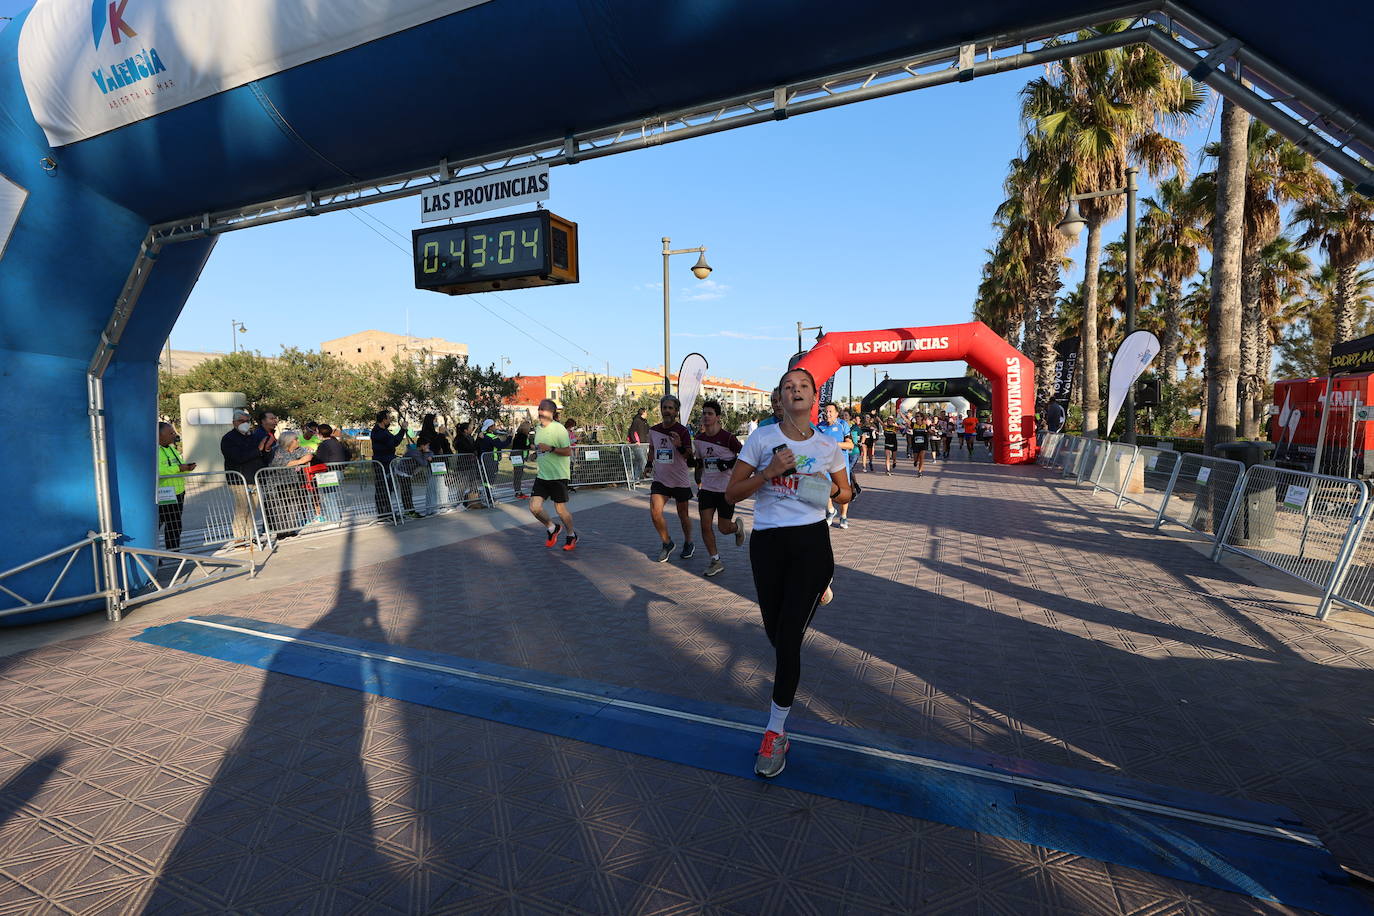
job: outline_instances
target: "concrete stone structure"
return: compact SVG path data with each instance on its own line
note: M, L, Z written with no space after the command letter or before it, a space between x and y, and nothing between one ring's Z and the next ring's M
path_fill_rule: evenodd
M435 337L423 338L370 329L339 338L322 342L319 346L321 351L339 358L348 364L356 366L374 362L389 363L395 355L409 355L418 358L426 351L433 357L454 356L466 361L469 355L467 345Z

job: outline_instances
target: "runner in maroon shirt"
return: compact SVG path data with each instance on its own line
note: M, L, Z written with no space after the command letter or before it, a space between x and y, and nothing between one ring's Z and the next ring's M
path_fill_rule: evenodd
M694 441L694 449L697 460L698 510L703 540L710 559L705 575L711 578L725 569L718 552L715 535L712 525L718 513L720 533L734 536L737 547L743 546L746 534L744 519L733 519L735 506L726 500L724 494L736 459L743 447L737 438L721 426L721 406L716 400L705 400L702 406L702 430Z
M681 401L671 395L666 395L660 400L661 423L650 428L650 448L648 457L653 475L650 494L651 519L662 543L657 562L666 562L675 546L669 535L663 511L667 499L675 500L684 539L680 557L687 560L694 555L690 510L692 495L692 469L695 465L690 431L678 422Z

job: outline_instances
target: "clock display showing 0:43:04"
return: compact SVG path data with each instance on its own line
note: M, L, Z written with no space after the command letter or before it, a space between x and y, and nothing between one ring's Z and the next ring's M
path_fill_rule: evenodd
M547 238L541 218L525 218L471 226L457 225L416 237L416 285L435 286L491 277L525 274L545 268Z

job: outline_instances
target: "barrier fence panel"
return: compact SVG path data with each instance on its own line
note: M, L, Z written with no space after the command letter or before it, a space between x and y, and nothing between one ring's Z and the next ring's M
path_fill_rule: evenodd
M1222 529L1228 509L1238 492L1238 485L1245 469L1240 461L1187 453L1180 458L1172 488L1165 493L1156 526L1171 522L1200 533L1214 540Z
M1101 463L1106 457L1108 443L1104 440L1098 439L1089 439L1084 442L1083 450L1076 469L1076 483L1080 484L1089 479L1093 479L1096 475Z
M1115 496L1134 470L1138 449L1133 445L1120 442L1107 442L1092 479L1094 494L1099 490L1108 490Z
M249 545L258 538L253 502L253 493L242 474L236 471L197 472L159 477L157 490L158 518L157 548L172 551L201 551L231 544Z
M627 458L629 465L629 478L631 486L635 487L643 483L647 483L646 472L648 464L650 445L643 443L625 445Z
M572 485L585 488L600 486L627 486L632 483L632 468L626 445L579 445L573 447L570 465L571 481Z
M1048 467L1054 465L1054 459L1062 445L1065 435L1064 433L1046 433L1040 448L1040 454L1036 461L1039 465Z
M1067 437L1065 445L1059 464L1062 478L1076 477L1079 462L1082 458L1087 440L1080 437Z
M1318 616L1323 619L1327 617L1332 601L1374 615L1374 526L1369 525L1369 517L1374 514L1374 499L1366 504L1365 517L1347 553L1343 567L1333 582L1318 611Z
M1062 469L1067 461L1074 455L1081 446L1082 438L1065 433L1051 459L1050 466Z
M403 519L408 515L428 516L452 511L460 507L489 504L485 481L479 467L479 455L467 454L427 456L423 459L410 456L395 458L387 468L392 488L392 504Z
M1159 515L1166 499L1173 486L1181 465L1181 454L1171 450L1149 447L1139 447L1135 464L1128 478L1124 479L1117 493L1117 508L1128 502L1145 508L1153 514L1156 528L1159 522Z
M1364 484L1354 479L1312 474L1262 465L1247 469L1212 557L1217 560L1224 550L1242 554L1327 591L1361 527L1368 493Z
M311 472L305 466L264 468L255 475L259 508L269 538L274 541L281 534L303 533L369 525L378 522L395 523L397 513L393 510L392 493L389 475L382 465L374 461L331 463L324 472Z

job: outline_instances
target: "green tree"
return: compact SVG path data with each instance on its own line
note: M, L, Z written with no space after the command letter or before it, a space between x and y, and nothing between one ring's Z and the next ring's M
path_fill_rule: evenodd
M176 420L180 418L177 396L181 393L201 391L242 392L245 396L247 408L255 414L262 411L270 411L284 417L289 415L279 373L272 360L255 351L240 350L232 354L220 356L200 363L184 375L176 376L164 371L159 373L159 409L162 414Z
M289 347L284 349L272 367L277 379L279 415L303 423L311 420L329 422L336 425L349 425L371 419L373 411L372 384L368 376L330 354Z
M1127 166L1135 162L1153 176L1169 170L1181 174L1187 165L1184 145L1162 131L1167 126L1182 126L1202 110L1206 91L1156 51L1144 45L1134 45L1074 57L1048 66L1046 76L1031 81L1022 92L1022 115L1039 141L1027 159L1044 158L1033 170L1049 185L1047 196L1061 203L1070 195L1124 187ZM1097 339L1098 272L1102 250L1101 226L1120 214L1125 202L1121 195L1110 195L1082 201L1079 206L1087 225L1083 298L1082 361L1085 371L1084 421L1090 437L1099 413ZM1078 33L1079 40L1124 31L1131 23L1121 20Z
M1315 272L1308 274L1302 296L1288 306L1288 313L1295 319L1287 334L1278 342L1278 375L1287 378L1300 378L1327 375L1331 349L1336 340L1335 322L1340 283L1339 270L1328 262ZM1357 272L1350 285L1354 292L1349 301L1353 331L1363 334L1374 331L1371 309L1374 301L1371 291L1374 287L1374 271L1366 269Z
M1334 329L1336 343L1354 338L1357 323L1356 301L1361 289L1357 280L1362 264L1374 257L1374 201L1356 191L1353 183L1343 178L1327 194L1299 207L1293 221L1304 228L1298 244L1303 247L1319 244L1329 263L1336 270Z
M450 394L458 409L465 414L476 430L484 419L499 420L507 400L518 392L519 385L515 380L501 372L494 363L485 367L448 357L436 364L435 390L442 394ZM452 387L447 386L451 378Z
M1160 360L1160 377L1166 386L1177 382L1181 319L1181 304L1184 282L1199 270L1199 251L1208 244L1209 239L1203 227L1204 213L1198 196L1178 175L1158 183L1155 194L1141 201L1143 212L1139 224L1140 264L1142 272L1156 276L1162 287L1160 325L1158 332L1161 345Z

